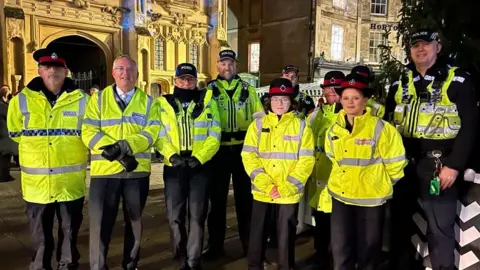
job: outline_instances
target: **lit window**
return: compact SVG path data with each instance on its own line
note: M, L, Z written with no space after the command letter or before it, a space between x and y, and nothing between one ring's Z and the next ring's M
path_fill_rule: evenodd
M381 49L377 46L382 45L387 45L387 40L385 36L383 31L371 31L369 37L369 61L371 62L380 63Z
M341 9L345 8L345 0L333 0L333 6L339 8L343 8Z
M249 44L249 58L248 62L249 71L250 73L254 73L259 72L260 60L260 43L258 42L254 42Z
M331 50L331 58L332 60L341 61L343 60L343 42L344 28L340 26L336 25L332 25L332 29Z
M162 40L158 38L155 38L154 45L154 57L155 69L165 70L164 69L164 64L165 64L164 60L165 50L165 42Z
M387 0L372 0L371 3L371 14L378 15L386 15L387 13Z
M198 70L198 45L194 44L192 44L191 46L190 44L189 58L189 62L195 66Z

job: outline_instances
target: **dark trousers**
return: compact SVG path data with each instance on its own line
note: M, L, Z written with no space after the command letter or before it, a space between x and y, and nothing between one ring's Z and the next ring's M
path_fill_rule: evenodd
M265 257L268 220L268 212L273 205L276 212L277 237L278 243L278 269L281 270L293 269L295 265L295 243L297 222L298 204L271 204L257 201L253 201L252 218L253 222L251 223L250 232L250 241L248 253L248 270L263 270L264 268L263 261Z
M73 201L52 203L48 204L26 203L26 211L33 242L34 253L30 265L30 270L52 270L51 261L55 244L54 245L53 229L55 214L58 221L58 240L56 253L57 267L58 270L69 270L78 269L79 265L78 261L80 257L77 247L77 237L83 218L83 211L84 197Z
M345 204L333 198L331 220L331 244L335 270L376 270L380 261L382 249L383 228L386 206L384 205L373 207L364 207Z
M316 261L320 264L321 267L327 267L330 263L332 256L330 250L330 236L331 230L330 226L331 220L331 213L326 213L319 211L313 210L313 215L315 219L314 238L314 247L316 251L315 257Z
M208 183L208 178L207 167L203 166L198 169L182 168L175 168L165 165L164 168L165 195L166 205L171 237L173 244L173 254L175 259L179 261L182 268L187 263L193 269L200 266L203 243L204 230L206 215L208 207L207 193ZM186 215L188 218L189 224L186 224Z
M223 250L226 228L226 206L230 180L232 177L234 191L234 195L236 210L239 236L245 253L248 249L249 230L253 197L251 193L251 184L249 176L246 173L240 156L243 145L236 145L234 146L221 146L219 150L212 160L212 165L215 171L212 175L212 180L209 197L210 201L210 211L208 215L208 229L209 235L208 244L210 249L217 251Z
M112 232L117 215L120 198L122 198L122 207L124 218L124 243L123 268L128 270L135 269L139 260L139 256L142 233L142 214L148 194L149 188L149 177L131 179L93 178L90 183L89 202L90 230L90 264L91 270L108 270L106 262Z

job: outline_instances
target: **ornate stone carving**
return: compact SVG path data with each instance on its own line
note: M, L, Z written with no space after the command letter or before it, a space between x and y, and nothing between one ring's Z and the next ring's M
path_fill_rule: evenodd
M148 12L147 10L147 15L150 19L153 22L157 21L163 17L163 15L159 13L155 13L151 10L149 10Z
M138 40L138 47L139 51L141 49L148 49L150 48L149 44L150 38L148 37L139 37Z
M13 38L23 38L24 20L16 19L7 19L7 40L9 40Z
M154 23L150 23L147 27L148 31L149 31L151 36L155 38L159 36L161 36L161 27L163 27L159 24Z
M37 1L43 2L47 2L51 3L54 1L52 0L39 0Z
M87 0L73 0L73 4L78 8L81 8L86 9L90 7L90 2Z
M186 40L184 34L184 30L178 27L172 27L171 30L166 37L166 40L171 40L177 43L182 41L183 42L187 41Z
M194 30L191 32L192 34L190 38L190 43L192 43L198 45L203 45L206 41L206 33L201 32L199 31Z
M185 14L177 13L175 13L174 16L174 20L173 22L175 25L182 26L186 23L186 19Z
M217 39L220 40L226 40L226 34L224 29L220 28L218 28L217 31Z
M102 12L109 13L116 16L117 12L125 13L130 12L130 9L123 7L119 7L106 5L102 8Z
M177 13L181 13L189 16L198 11L199 11L199 1L197 0L155 0L156 3L162 6L165 10L171 14Z

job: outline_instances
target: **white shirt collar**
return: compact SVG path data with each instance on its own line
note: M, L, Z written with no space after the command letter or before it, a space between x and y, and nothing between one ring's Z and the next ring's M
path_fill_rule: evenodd
M127 92L128 93L124 93L118 86L116 86L116 90L117 94L121 97L125 95L126 96L130 96L131 98L134 94L135 87Z

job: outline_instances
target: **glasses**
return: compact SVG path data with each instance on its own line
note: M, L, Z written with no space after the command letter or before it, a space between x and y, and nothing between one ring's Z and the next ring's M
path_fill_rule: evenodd
M275 96L271 98L271 102L274 103L279 103L277 102L285 103L290 102L290 98L288 97L277 97Z
M183 83L186 82L191 83L196 81L196 78L188 76L183 76L185 77L177 77L178 80Z
M138 71L136 67L130 67L118 66L114 68L115 71L120 72L125 72L125 71L130 73Z

